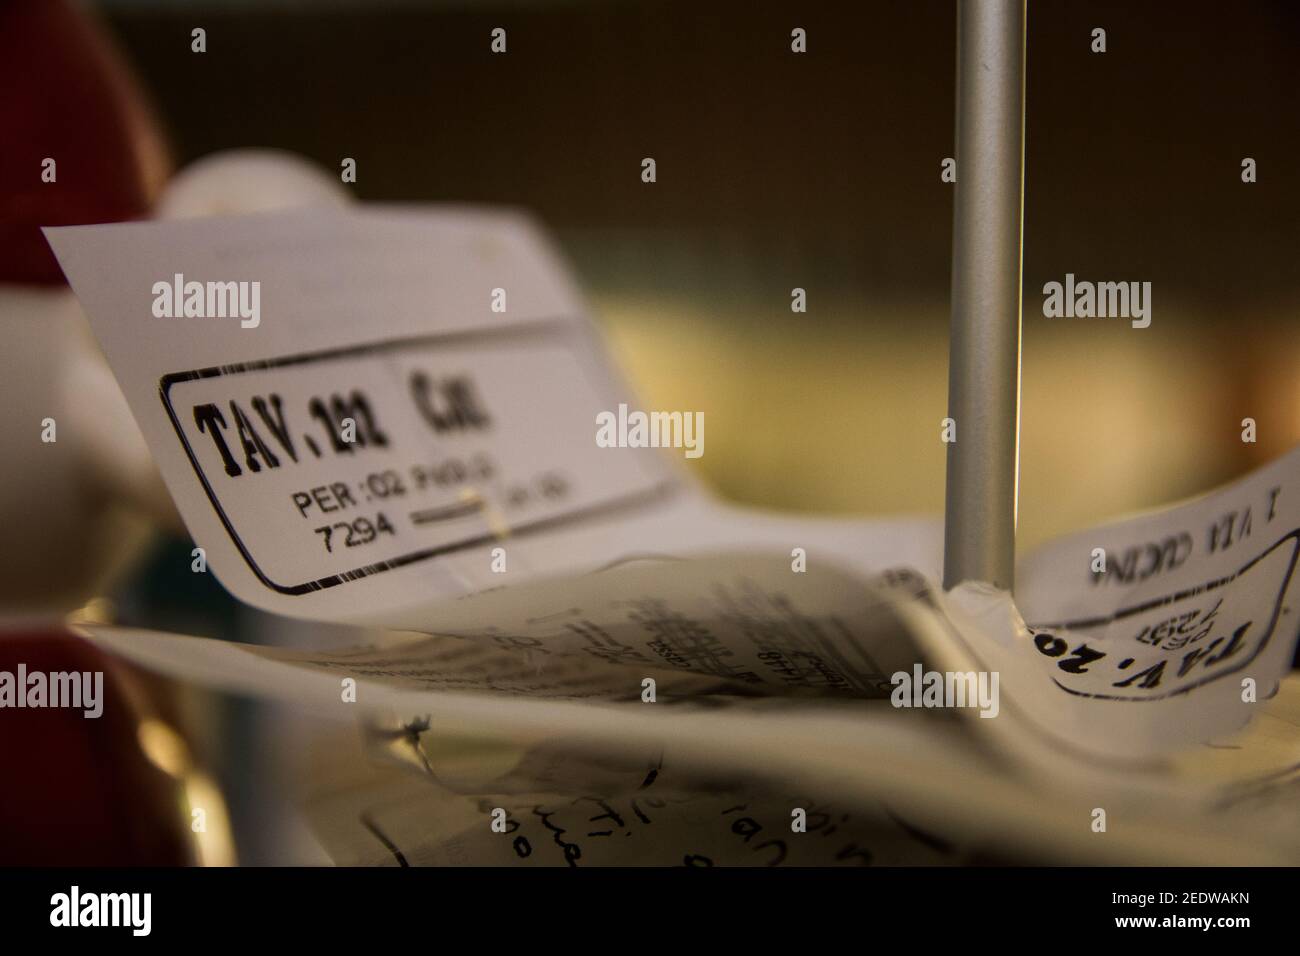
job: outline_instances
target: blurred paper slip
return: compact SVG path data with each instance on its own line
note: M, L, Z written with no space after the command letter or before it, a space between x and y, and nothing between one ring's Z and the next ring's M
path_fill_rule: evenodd
M1133 766L1115 771L1067 754L1050 763L1043 747L1010 760L972 732L1004 721L955 721L943 712L898 711L885 702L719 696L708 686L664 679L661 699L651 706L620 688L636 681L636 672L610 667L605 691L622 694L622 701L601 698L596 678L575 697L554 685L574 659L545 660L532 679L537 686L471 692L444 661L456 639L424 643L426 658L456 689L441 689L440 677L385 679L358 670L356 705L342 702L339 682L349 656L304 655L295 662L287 652L104 627L96 638L130 659L176 676L289 701L315 718L322 733L328 725L344 728L365 710L387 714L391 744L419 754L395 792L365 781L364 761L346 760L333 772L359 775L355 783L330 783L321 767L308 773L304 785L317 795L325 844L340 862L385 861L375 829L413 862L438 860L455 850L454 832L488 820L477 804L463 801L450 817L427 786L466 775L463 760L452 774L438 736L507 741L526 756L519 766L490 757L494 771L459 785L468 792L506 794L494 804L519 815L540 807L567 830L576 823L572 800L614 795L630 756L661 752L682 793L709 789L728 774L800 790L846 808L883 805L908 824L947 845L996 847L999 854L1068 861L1186 864L1212 862L1273 863L1300 860L1300 837L1281 812L1296 802L1274 787L1271 799L1278 812L1267 820L1219 808L1231 792L1220 775L1206 782L1190 769L1181 777ZM566 763L560 773L528 764L535 747L558 747ZM1086 824L1095 806L1106 806L1110 821L1106 840L1093 835ZM504 655L500 667L520 669L517 653L470 643L466 654ZM498 851L473 840L464 850L495 861ZM553 792L523 788L530 781L568 784ZM589 754L590 773L576 773L572 760ZM417 652L389 654L409 667ZM525 832L542 834L547 829L538 817ZM557 859L539 848L538 862ZM458 673L467 678L475 667L463 665ZM1251 772L1263 786L1262 766ZM726 809L705 801L700 808Z
M933 865L996 860L1048 863L1262 863L1300 860L1300 837L1293 824L1298 799L1273 800L1278 812L1270 820L1214 801L1198 802L1167 780L1163 792L1123 780L1028 779L993 761L972 760L972 747L957 736L946 749L933 739L887 735L888 726L860 723L857 733L840 734L831 715L755 716L757 732L776 734L770 745L755 746L729 732L736 722L717 711L670 738L651 767L635 762L639 738L593 752L568 737L517 746L518 761L504 778L448 782L449 761L440 756L456 748L463 766L492 742L436 722L408 739L423 752L423 766L415 772L394 772L356 754L355 734L304 750L315 758L299 771L306 815L333 859L343 864L414 865L472 864L585 866L606 863L684 865ZM1099 802L1110 810L1111 828L1104 839L1079 824ZM791 833L791 807L807 810L807 833ZM490 828L494 808L504 808L510 821L507 835Z
M311 750L327 757L300 771L303 813L332 859L342 865L451 865L550 866L648 865L685 866L941 865L964 862L963 845L918 829L905 816L876 801L834 802L812 798L802 786L795 793L747 775L706 781L660 756L645 764L626 759L598 759L563 740L523 748L504 791L497 780L485 780L480 788L449 787L444 780L445 763L434 760L425 773L405 773L373 763L348 740L327 737ZM468 755L491 744L482 738L459 741ZM792 832L793 807L804 813L803 832ZM420 735L426 742L436 731Z
M883 699L891 692L890 675L919 661L918 636L902 604L921 579L907 576L870 583L823 566L817 573L793 574L784 560L733 555L680 561L644 560L585 575L484 592L436 607L426 629L438 635L332 651L302 651L153 636L110 628L87 627L120 653L169 670L184 666L191 678L254 692L283 690L303 702L320 687L325 705L336 706L341 676L367 682L362 705L387 704L378 696L408 691L501 693L561 699L641 700L646 677L657 678L659 699L671 702L712 693L737 695L797 693Z
M596 440L598 416L613 414L631 402L564 270L530 221L513 213L445 209L433 212L324 210L231 218L48 229L47 235L86 312L194 539L223 583L240 599L267 610L299 617L411 627L426 624L422 611L435 601L541 575L592 570L634 554L670 554L764 546L788 555L797 547L871 572L901 563L935 571L939 538L935 521L900 521L850 524L766 518L714 503L683 474L680 449L599 446ZM234 314L256 285L259 316L252 328Z
M1273 694L1295 656L1300 595L1295 572L1300 541L1300 448L1221 489L1186 503L1070 536L1031 553L1019 566L1015 609L1006 597L967 589L953 595L962 607L950 616L964 619L986 665L1002 669L1004 686L1011 697L1061 742L1090 751L1138 757L1203 741L1243 726ZM1019 613L1032 625L1027 631L1018 624Z

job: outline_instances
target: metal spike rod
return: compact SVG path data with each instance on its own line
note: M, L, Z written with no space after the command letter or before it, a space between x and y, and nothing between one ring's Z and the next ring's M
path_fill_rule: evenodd
M945 514L944 585L947 589L968 580L987 582L1009 591L1013 586L1018 482L1024 112L1025 0L959 0L956 114L957 175L954 213L949 391L949 417L955 421L955 440L948 443Z

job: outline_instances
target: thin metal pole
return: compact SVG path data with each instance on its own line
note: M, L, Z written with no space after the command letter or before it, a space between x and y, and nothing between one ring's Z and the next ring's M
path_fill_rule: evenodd
M949 383L949 415L955 422L955 440L948 445L945 525L944 586L949 588L969 579L988 582L1009 591L1013 585L1018 471L1025 28L1025 0L959 0L956 146L957 174L953 237L952 305Z

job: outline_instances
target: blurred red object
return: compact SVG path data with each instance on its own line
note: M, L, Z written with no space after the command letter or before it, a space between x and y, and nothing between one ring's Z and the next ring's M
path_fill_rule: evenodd
M0 635L0 669L15 675L21 662L28 672L103 672L103 712L98 718L87 718L81 709L0 708L0 750L5 762L5 779L0 791L0 865L35 866L102 866L183 865L192 862L176 781L147 760L139 744L137 719L112 668L112 661L91 644L69 634L54 631Z
M62 273L40 231L41 226L131 219L147 214L170 169L162 138L142 94L108 41L81 9L60 0L0 0L0 140L0 298L10 289L63 283ZM89 720L81 710L0 708L0 754L5 764L0 796L0 865L165 865L191 862L175 781L148 761L138 741L137 721L105 655L52 623L48 631L0 629L0 670L16 674L21 663L31 672L104 671L103 716ZM49 315L29 304L24 314L15 308L4 315L6 322L40 321ZM42 163L47 157L56 161L55 182L42 181Z
M82 11L61 0L0 0L0 111L0 277L0 283L59 284L63 274L38 228L42 226L118 221L146 215L166 180L170 165L163 141L143 94L106 38ZM42 163L47 157L56 160L56 182L42 182Z

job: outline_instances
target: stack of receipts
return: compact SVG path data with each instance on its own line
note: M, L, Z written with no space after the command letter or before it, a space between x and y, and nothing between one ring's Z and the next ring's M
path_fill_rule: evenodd
M942 531L934 520L793 519L716 502L660 447L603 447L595 438L601 419L635 408L564 268L533 225L516 213L368 208L46 230L205 562L238 599L281 616L358 625L358 646L288 650L96 625L90 638L140 665L192 682L288 701L304 712L366 729L353 758L304 768L303 809L329 854L340 863L701 864L961 863L976 860L1175 864L1300 863L1300 682L1289 676L1297 635L1295 567L1300 541L1300 448L1225 489L1188 503L1073 535L1024 557L1012 596L972 582L945 593L937 584Z

